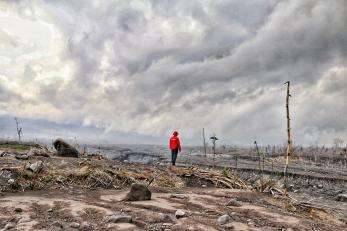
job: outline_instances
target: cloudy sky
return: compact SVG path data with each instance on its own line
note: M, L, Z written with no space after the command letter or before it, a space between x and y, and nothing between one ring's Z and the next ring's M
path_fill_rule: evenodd
M205 127L206 135L217 134L223 143L236 144L251 144L255 139L264 144L281 144L286 140L285 125L285 81L290 80L292 84L291 113L293 129L293 142L299 144L329 144L335 138L347 139L347 0L328 1L324 0L249 0L133 0L48 1L39 0L27 1L0 1L0 132L2 136L14 136L14 115L22 119L24 137L67 135L93 139L102 137L116 143L122 142L139 143L164 143L173 130L177 129L186 145L201 143L202 128Z

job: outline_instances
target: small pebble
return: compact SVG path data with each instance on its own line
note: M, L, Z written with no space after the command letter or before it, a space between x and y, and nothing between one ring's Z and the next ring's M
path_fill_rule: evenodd
M12 229L15 227L15 224L10 222L11 223L7 223L3 229L4 231Z
M21 218L18 222L18 224L27 223L31 221L31 219L29 218Z
M182 210L177 210L175 213L176 218L178 219L186 216L186 213Z
M218 218L218 223L219 225L223 225L229 222L230 218L231 217L227 214L223 215Z
M18 213L21 213L23 211L22 208L18 208L20 207L14 209L14 211Z
M53 222L52 226L54 226L58 227L63 228L63 224L61 222L57 221L56 221L54 222Z
M70 225L70 227L75 228L76 229L80 227L80 224L76 222L72 222Z

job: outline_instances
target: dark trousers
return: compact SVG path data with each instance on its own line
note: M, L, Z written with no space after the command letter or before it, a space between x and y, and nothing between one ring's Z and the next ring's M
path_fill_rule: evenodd
M175 165L177 157L178 152L178 148L174 149L172 149L171 152L172 161L172 165Z

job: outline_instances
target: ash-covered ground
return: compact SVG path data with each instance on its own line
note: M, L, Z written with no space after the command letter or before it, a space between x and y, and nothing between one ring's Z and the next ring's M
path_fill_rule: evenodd
M284 162L284 157L275 153L257 156L253 150L236 148L223 153L205 155L199 148L185 149L179 156L179 167L169 167L169 152L165 146L116 146L100 147L96 146L78 147L83 153L80 158L58 157L52 150L44 149L38 150L36 146L15 145L11 147L4 146L0 147L0 180L1 184L0 203L0 229L5 230L154 230L279 230L283 231L300 230L347 230L347 203L345 170L327 165L317 159L292 157L289 180L289 197L283 197L283 179L282 174ZM149 185L152 192L152 199L147 201L130 202L125 199L131 185L137 182ZM340 164L340 159L336 158L331 164Z

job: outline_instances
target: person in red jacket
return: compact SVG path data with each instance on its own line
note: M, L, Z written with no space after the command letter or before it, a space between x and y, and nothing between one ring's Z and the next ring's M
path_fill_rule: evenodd
M178 152L181 152L181 148L180 141L178 136L178 132L176 131L174 131L173 135L170 139L169 145L171 150L172 164L174 166L176 161Z

